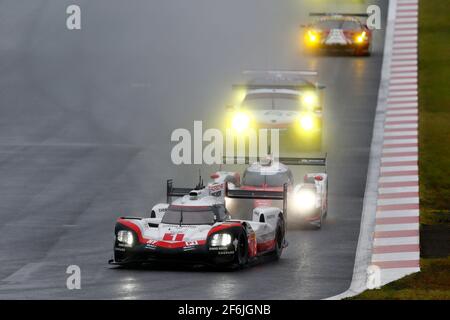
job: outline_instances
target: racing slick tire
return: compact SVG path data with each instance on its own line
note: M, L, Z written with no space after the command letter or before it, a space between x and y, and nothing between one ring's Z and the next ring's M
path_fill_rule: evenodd
M275 239L275 249L272 254L274 259L275 260L279 260L282 254L284 247L284 240L285 242L284 236L285 232L284 231L285 225L284 227L284 222L281 218L278 222L276 230Z
M315 223L315 228L318 230L322 228L323 220L323 212L320 217L320 219L318 223L316 225Z
M236 251L235 249L235 254L231 267L234 269L240 269L245 267L248 263L249 258L248 253L248 240L246 235L244 231L242 230L239 234L237 238L238 241Z

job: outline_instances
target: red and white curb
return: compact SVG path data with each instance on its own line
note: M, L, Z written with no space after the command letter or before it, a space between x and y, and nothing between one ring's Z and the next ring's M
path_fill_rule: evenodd
M360 230L351 285L349 290L327 299L340 299L356 295L370 288L381 286L411 273L420 271L419 208L418 143L418 10L419 0L390 0L385 40L382 72L370 154L369 164Z
M378 184L378 195L372 253L372 265L378 266L381 270L380 279L382 285L414 272L420 271L419 222L419 187L418 164L418 0L397 0L396 15L394 26L387 102L384 127L384 142L382 148L380 170Z

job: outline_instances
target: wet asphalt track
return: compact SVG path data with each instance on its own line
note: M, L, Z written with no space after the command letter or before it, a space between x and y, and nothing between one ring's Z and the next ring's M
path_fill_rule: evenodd
M306 22L308 10L349 11L365 10L353 1L285 1L253 0L211 1L205 0L161 1L59 1L53 0L20 2L9 0L0 3L0 232L0 298L65 299L75 298L130 299L291 299L324 298L344 291L350 284L358 236L369 151L382 60L383 30L375 34L375 53L370 59L338 56L304 57L299 46L299 24ZM176 167L170 164L170 135L173 129L183 127L191 129L193 120L204 120L212 126L231 97L230 87L244 69L319 69L321 82L326 85L326 125L325 138L329 159L330 195L328 218L322 230L291 230L288 235L290 244L279 263L261 264L239 272L218 272L213 270L157 267L140 270L120 270L106 264L112 252L113 229L116 217L123 215L144 215L154 202L164 198L164 180L171 177L185 183L195 180L196 166ZM65 30L65 7L73 3L81 4L82 31ZM72 264L80 265L82 273L82 290L66 290L66 267ZM379 1L385 15L387 1Z

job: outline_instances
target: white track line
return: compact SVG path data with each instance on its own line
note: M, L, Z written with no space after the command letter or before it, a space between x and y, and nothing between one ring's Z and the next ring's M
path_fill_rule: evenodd
M418 170L418 166L417 165L415 166L411 166L393 167L381 167L381 172L393 172L410 171L416 171Z
M393 122L404 121L418 121L418 116L401 116L391 117L387 116L387 120L386 123L389 124Z
M414 186L412 187L401 187L383 188L379 188L379 194L392 194L396 193L413 192L419 192L419 188L418 186Z
M385 144L403 144L418 143L418 139L417 138L414 138L410 139L392 139L385 141Z
M416 91L417 93L418 85L416 84L410 84L406 85L391 85L390 88L390 92L398 90L407 90Z
M403 237L383 238L375 238L374 243L375 246L397 245L414 244L419 244L419 239L418 235L413 237Z
M419 198L417 197L413 197L415 198L408 198L390 199L378 199L377 204L381 206L384 205L388 205L407 204L418 204L419 202Z
M386 211L378 212L377 214L377 218L381 218L408 217L418 217L419 215L419 210L415 209L412 209L408 210L398 210Z
M420 256L420 252L419 251L416 251L412 252L399 252L391 253L377 254L373 254L372 260L373 262L390 261L395 261L414 260L418 260Z
M419 180L417 175L407 176L389 177L380 177L379 181L380 183L393 182L406 182L419 181Z
M386 149L384 150L384 154L394 153L407 152L416 152L418 151L418 147L400 147L396 148L392 148ZM386 127L388 127L387 124Z
M401 124L399 125L386 125L386 129L403 129L401 128L409 129L418 128L418 125L416 124Z
M418 109L416 108L405 108L405 110L389 110L386 113L386 114L388 117L393 115L410 114L414 113L418 113Z
M392 231L411 230L417 230L419 227L419 223L407 223L403 224L386 224L382 225L380 224L375 226L375 232L384 231Z
M405 156L403 157L384 157L381 159L382 163L382 165L388 165L389 163L405 161L416 161L418 160L418 156Z

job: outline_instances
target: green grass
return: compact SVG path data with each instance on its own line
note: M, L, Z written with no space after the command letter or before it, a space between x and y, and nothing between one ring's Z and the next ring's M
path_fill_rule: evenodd
M448 0L420 0L419 11L419 120L419 158L420 186L420 222L422 227L427 226L427 232L442 233L446 234L450 233L450 20L448 11L450 3ZM441 259L421 258L421 272L406 277L391 283L378 290L368 290L352 299L441 299L450 300L450 257L448 251L448 245L443 245L440 253ZM424 243L428 241L434 241L432 237L421 237L421 256L428 256L428 252L423 252L423 247L441 247L435 243Z
M360 300L380 300L384 299L401 300L450 300L450 292L449 288L450 280L450 257L439 259L421 259L421 265L422 271L405 277L401 279L388 284L377 290L368 290L357 296L351 299Z
M419 159L421 223L430 225L435 224L445 224L450 225L450 37L449 0L428 0L420 2L419 33L419 103L420 121L419 125L420 135L420 155Z

